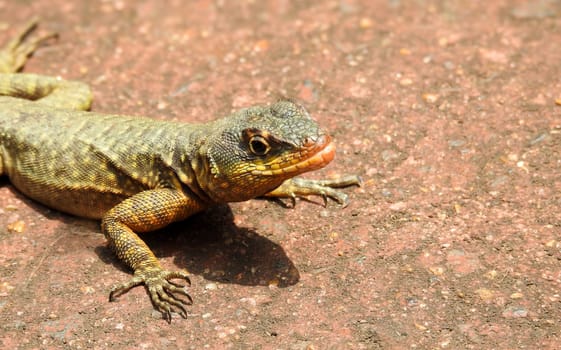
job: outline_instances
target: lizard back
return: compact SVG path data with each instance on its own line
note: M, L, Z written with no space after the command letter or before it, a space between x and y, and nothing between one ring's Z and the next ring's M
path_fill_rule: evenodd
M179 137L185 144L180 148L188 153L190 140L196 138L199 129L195 124L185 128L182 124L144 118L51 108L21 99L0 96L0 147L2 154L2 173L7 175L16 188L28 196L53 208L76 215L100 219L104 213L124 199L144 190L178 183L175 172L171 167Z

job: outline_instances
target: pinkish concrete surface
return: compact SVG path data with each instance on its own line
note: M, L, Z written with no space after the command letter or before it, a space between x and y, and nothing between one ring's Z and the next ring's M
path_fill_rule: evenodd
M95 92L94 110L192 122L211 120L248 105L271 102L284 95L302 100L318 121L332 132L339 150L334 164L310 177L347 173L361 174L366 182L362 188L349 190L352 202L346 209L300 201L294 210L272 202L256 200L211 210L165 230L143 236L168 268L188 268L192 274L194 303L186 320L175 317L170 326L154 311L144 290L138 287L111 304L107 300L110 287L129 278L129 273L108 249L96 223L57 213L22 197L4 180L0 192L0 345L4 349L159 349L163 348L306 349L558 349L561 335L561 3L555 0L503 1L236 1L10 1L0 0L0 39L5 40L30 17L41 15L41 30L59 32L59 41L38 51L24 70L90 82Z

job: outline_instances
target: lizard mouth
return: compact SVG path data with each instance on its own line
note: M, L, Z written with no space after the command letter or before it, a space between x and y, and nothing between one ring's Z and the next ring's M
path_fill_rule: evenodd
M269 165L264 168L258 168L252 171L252 175L261 175L265 176L272 175L291 174L296 173L298 174L323 168L333 160L335 155L335 146L328 135L322 135L317 141L307 145L304 149L297 153L291 155L290 159L284 159Z

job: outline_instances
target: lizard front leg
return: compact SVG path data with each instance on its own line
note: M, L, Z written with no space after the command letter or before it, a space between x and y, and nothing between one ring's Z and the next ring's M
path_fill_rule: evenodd
M174 283L171 279L183 279L190 285L188 274L184 271L172 271L164 270L155 256L146 244L139 238L135 232L143 232L155 230L175 221L181 220L205 208L198 200L189 197L180 190L169 188L162 188L141 192L125 200L107 212L102 219L102 230L120 259L133 269L134 277L129 281L120 285L113 287L110 293L110 301L114 301L117 296L140 284L144 284L155 307L161 312L167 321L171 322L171 312L178 309L180 314L184 318L188 317L184 305L192 304L192 299L180 284ZM177 297L174 293L184 296L187 300Z
M295 199L300 196L317 195L321 196L326 204L328 198L333 199L344 207L348 205L348 195L340 191L336 190L336 188L343 188L351 186L360 186L362 182L361 177L354 175L349 175L334 179L313 180L296 177L286 180L278 187L272 191L265 194L266 197L289 198L293 201L293 206L295 203Z

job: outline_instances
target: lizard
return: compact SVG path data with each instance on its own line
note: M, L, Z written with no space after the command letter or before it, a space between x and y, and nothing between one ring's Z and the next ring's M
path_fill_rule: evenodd
M39 23L33 18L0 52L0 175L7 176L11 184L26 196L56 210L81 217L101 220L101 230L119 259L133 271L133 276L129 281L113 286L108 298L111 302L135 286L144 285L153 305L171 323L172 312L187 318L186 307L194 302L186 289L191 283L187 270L172 271L163 268L156 256L137 234L162 228L215 205L244 201L263 196L292 199L294 207L296 196L320 195L326 205L328 197L345 206L349 197L338 188L361 184L360 177L352 175L322 180L303 179L297 175L324 167L335 158L335 146L327 132L321 129L302 105L284 99L269 105L248 107L223 118L200 124L151 119L146 117L103 114L91 111L92 95L90 87L85 83L53 77L21 72L26 61L39 46L55 35L51 33L30 38Z

